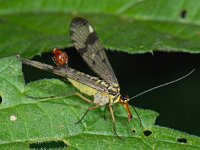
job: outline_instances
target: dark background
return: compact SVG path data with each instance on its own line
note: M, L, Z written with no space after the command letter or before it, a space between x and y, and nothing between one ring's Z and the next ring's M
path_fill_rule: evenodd
M194 68L197 69L190 76L178 82L163 88L150 92L135 99L130 103L135 106L141 108L154 110L160 114L156 121L156 124L161 126L168 127L185 132L196 135L200 136L200 95L199 91L200 87L200 54L176 53L158 52L142 54L134 54L132 55L120 52L112 52L108 50L107 54L111 64L120 84L121 89L121 93L127 94L131 97L143 91L153 87L173 80L185 75L189 72ZM96 76L83 61L79 55L74 48L65 49L65 50L69 56L69 66L83 72ZM43 78L61 78L54 75L29 66L24 66L24 74L26 82L34 81ZM40 56L38 56L32 59L42 62L53 64L51 59L52 55L51 53L47 53Z

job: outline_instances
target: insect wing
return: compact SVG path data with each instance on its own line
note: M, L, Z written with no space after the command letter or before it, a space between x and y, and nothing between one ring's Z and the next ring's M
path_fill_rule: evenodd
M70 33L71 39L74 43L74 45L77 50L80 54L84 60L92 70L104 80L112 84L118 84L117 78L116 78L112 68L109 62L106 54L104 49L97 36L96 33L93 28L89 23L88 21L82 18L78 17L72 20L70 27Z

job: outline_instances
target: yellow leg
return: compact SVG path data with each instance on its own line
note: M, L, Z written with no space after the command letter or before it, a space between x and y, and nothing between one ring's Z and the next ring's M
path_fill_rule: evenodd
M84 96L77 92L74 94L79 97L83 100L91 104L93 103L93 102Z
M47 96L41 97L37 97L26 95L26 97L33 99L40 99L46 101L46 100L51 99L62 98L72 96L75 94L73 93L68 94L70 93L68 93L66 94L59 95L53 96Z
M120 138L121 137L117 134L116 129L116 123L113 109L111 104L109 104L109 107L112 119L113 123L113 130L116 135L116 136Z
M75 123L76 124L80 123L85 117L89 111L96 109L100 107L101 107L101 106L97 104L98 105L92 106L94 107L89 107L82 117L81 118L80 120Z
M114 112L112 107L113 106L109 104L109 107L112 119L113 123L117 122L115 121Z

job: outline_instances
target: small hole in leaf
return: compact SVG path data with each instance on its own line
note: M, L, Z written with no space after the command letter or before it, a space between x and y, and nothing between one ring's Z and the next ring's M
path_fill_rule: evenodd
M132 129L132 132L135 133L136 133L135 129Z
M38 142L29 144L29 147L32 149L59 149L63 148L68 147L63 141L46 141L44 142Z
M182 10L180 13L180 17L184 19L186 18L187 14L187 10Z
M2 102L2 97L0 95L0 105Z
M149 130L145 130L144 132L143 130L144 135L147 137L151 135L152 133L153 132Z
M182 143L187 143L187 139L185 138L177 138L177 142Z

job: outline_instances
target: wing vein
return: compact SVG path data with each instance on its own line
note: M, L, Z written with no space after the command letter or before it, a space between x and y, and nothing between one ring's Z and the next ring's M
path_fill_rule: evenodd
M74 45L77 50L82 57L83 59L94 72L104 80L109 83L112 84L117 84L118 86L118 82L116 77L106 55L105 50L102 45L97 36L96 33L92 27L87 20L83 19L84 18L77 17L72 20L70 27L70 32L71 38L74 43Z

